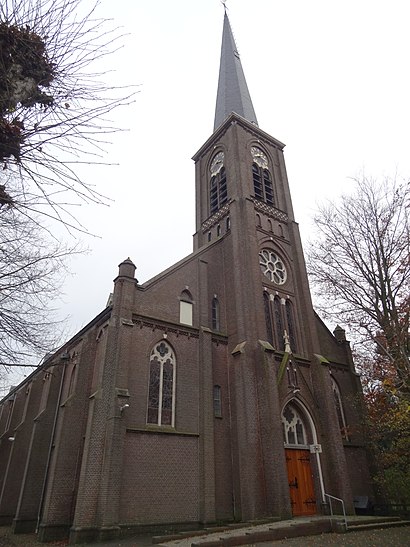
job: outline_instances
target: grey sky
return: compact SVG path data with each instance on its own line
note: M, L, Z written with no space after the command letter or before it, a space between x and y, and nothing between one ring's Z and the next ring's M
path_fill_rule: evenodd
M302 239L306 240L311 228L310 221L317 201L349 190L349 178L365 170L368 175L399 174L405 176L410 173L409 134L410 120L409 31L410 4L405 0L359 0L329 1L229 0L228 12L259 124L262 129L286 144L285 155L296 218L300 224ZM123 49L115 54L116 80L141 85L135 103L115 115L117 124L129 128L129 132L113 135L107 160L120 163L118 167L87 169L84 176L102 192L114 200L110 207L84 206L77 212L87 228L101 237L86 240L92 252L71 262L72 276L67 279L61 315L72 315L67 329L71 335L104 308L120 261L129 256L136 263L138 279L143 282L191 252L194 228L194 165L190 159L212 132L218 76L223 17L223 8L218 0L116 0L103 0L99 12L129 32Z

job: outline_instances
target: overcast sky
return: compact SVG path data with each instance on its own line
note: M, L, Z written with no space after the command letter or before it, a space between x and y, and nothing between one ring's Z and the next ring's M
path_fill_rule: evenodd
M409 42L410 3L406 0L339 0L227 0L228 12L259 124L262 129L286 144L285 156L296 218L304 241L311 235L311 220L318 201L349 191L350 179L364 171L370 176L399 175L406 177L410 175ZM114 136L106 158L119 167L93 168L87 171L87 180L113 200L110 207L83 206L78 212L83 224L100 238L84 239L91 252L70 262L72 274L65 282L61 316L71 315L67 329L71 336L104 308L121 261L129 256L136 263L138 281L144 282L191 252L194 227L194 166L191 157L212 133L219 66L223 18L223 8L219 0L101 0L100 15L112 19L128 33L124 48L109 61L116 67L115 81L141 85L135 103L115 115L115 123L130 130Z

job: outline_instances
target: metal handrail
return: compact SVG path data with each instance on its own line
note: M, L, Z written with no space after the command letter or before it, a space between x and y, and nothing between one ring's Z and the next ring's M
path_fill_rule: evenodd
M343 514L344 520L343 518L343 523L346 531L348 530L348 526L347 521L345 509L344 502L341 498L338 498L329 494L324 493L325 497L329 498L330 514L331 512L330 518L332 524L333 514L332 499L341 502L342 506Z

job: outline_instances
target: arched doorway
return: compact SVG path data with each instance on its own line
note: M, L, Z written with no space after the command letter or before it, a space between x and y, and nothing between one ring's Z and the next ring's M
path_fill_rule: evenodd
M307 421L300 408L291 402L285 406L282 415L282 420L289 487L292 507L292 514L295 516L311 515L317 513L317 507L313 477L311 457L309 446L312 442L312 434Z

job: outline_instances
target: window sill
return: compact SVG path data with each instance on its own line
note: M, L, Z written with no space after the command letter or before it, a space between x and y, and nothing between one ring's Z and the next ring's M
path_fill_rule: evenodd
M183 431L179 431L174 428L170 426L162 426L148 425L145 427L134 428L132 427L127 427L126 431L131 433L134 432L138 433L159 434L164 434L182 436L199 437L199 433L189 432Z

